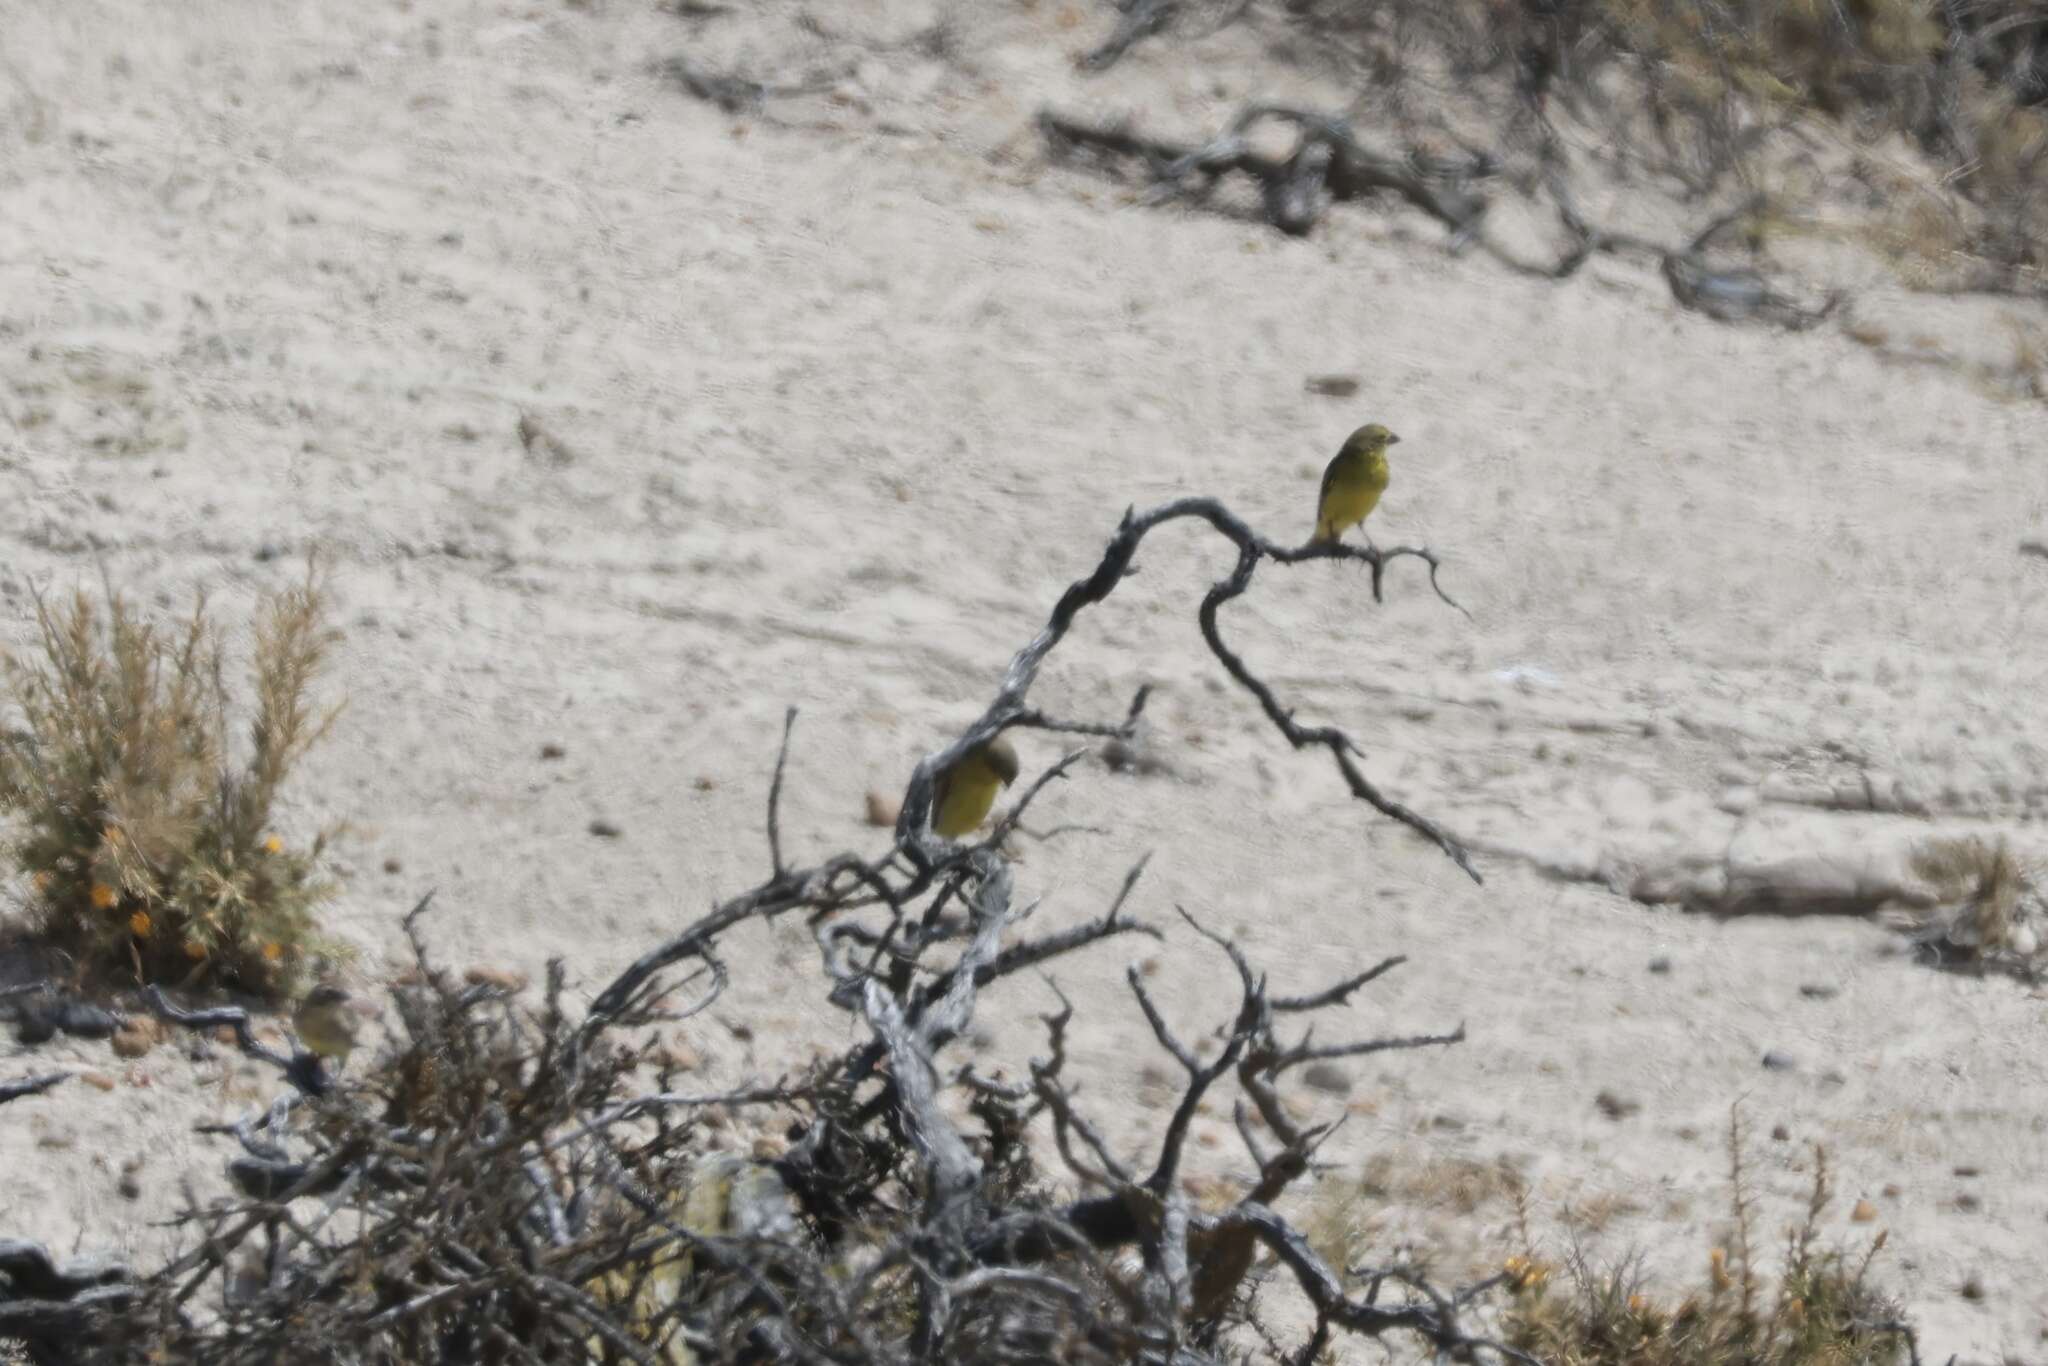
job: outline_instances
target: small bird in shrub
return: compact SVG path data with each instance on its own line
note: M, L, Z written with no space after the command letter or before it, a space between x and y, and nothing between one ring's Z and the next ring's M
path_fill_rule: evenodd
M321 1057L333 1059L338 1066L344 1065L358 1043L358 1021L350 1006L350 995L339 986L323 983L312 988L296 1011L293 1021L295 1031L307 1051Z
M946 838L959 838L976 830L986 819L1000 790L1013 783L1020 771L1019 757L1010 743L1000 735L972 749L934 781L932 829Z

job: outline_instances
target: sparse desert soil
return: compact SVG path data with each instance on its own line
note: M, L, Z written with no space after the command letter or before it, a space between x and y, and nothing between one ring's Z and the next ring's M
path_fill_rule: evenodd
M1773 1228L1794 1216L1814 1140L1829 1145L1843 1191L1828 1227L1846 1239L1891 1231L1882 1267L1923 1327L1928 1360L2048 1359L2048 1001L2024 983L1931 971L1865 917L1710 919L1620 896L1634 866L1688 851L1833 848L1961 827L2039 847L2048 799L2048 563L2014 553L2048 527L2043 407L1997 401L1942 367L1892 365L1833 326L1795 337L1678 312L1651 270L1604 260L1561 287L1444 253L1434 228L1399 210L1346 209L1303 242L1227 217L1145 207L1107 183L1042 165L1029 117L1041 99L1201 128L1251 92L1322 93L1245 41L1139 53L1099 83L1071 68L1104 16L1051 3L958 7L950 56L902 42L936 17L915 3L838 7L839 45L801 36L783 5L693 25L639 3L122 4L12 0L0 12L0 643L29 639L32 590L113 579L173 605L201 586L234 613L321 546L336 568L348 713L297 789L300 831L346 816L337 925L372 982L398 955L398 914L432 888L431 935L449 958L529 970L560 954L586 992L665 930L764 873L761 808L783 708L798 705L788 836L803 851L874 843L862 804L979 711L1005 662L1130 504L1208 491L1277 536L1305 532L1320 464L1352 425L1378 417L1405 436L1375 537L1435 546L1468 622L1399 565L1378 607L1355 571L1272 568L1224 626L1301 712L1352 729L1383 786L1483 847L1484 886L1346 797L1325 761L1289 752L1201 650L1193 608L1228 561L1219 542L1175 531L1057 655L1037 701L1112 716L1144 681L1167 776L1115 776L1089 764L1047 796L1039 822L1108 828L1025 847L1022 880L1050 923L1097 912L1135 856L1155 853L1134 905L1168 932L1156 981L1189 1029L1212 1015L1216 958L1172 916L1175 902L1238 935L1280 982L1305 988L1394 952L1411 960L1356 1005L1359 1033L1468 1028L1465 1046L1353 1068L1353 1117L1327 1152L1340 1171L1510 1159L1534 1182L1540 1219L1597 1208L1606 1253L1642 1247L1657 1273L1695 1272L1725 1213L1724 1124L1742 1101ZM110 1073L0 1110L6 1234L148 1255L186 1177L208 1190L222 1152L191 1127L251 1106L259 1079L166 1049L124 1065L93 1043L0 1058L0 1076L55 1062ZM713 1076L740 1076L849 1029L805 983L815 950L794 926L749 939L719 1024L692 1036ZM1059 974L1085 1012L1075 1061L1120 1142L1156 1131L1147 1037L1114 948ZM840 62L829 96L735 117L682 94L650 65L686 49L713 63ZM1399 1179L1382 1238L1491 1260L1510 1211L1483 1190L1463 1214ZM1883 817L1723 799L1729 789L1868 773L1910 788L1928 815ZM1033 1052L1049 991L1022 980L986 1006L984 1051L1015 1064ZM1994 337L2015 304L1925 305L1951 335ZM1871 308L1920 317L1874 265L1862 281ZM1307 375L1361 375L1355 399L1306 395ZM1219 1112L1204 1158L1222 1172L1236 1141ZM143 1154L141 1199L116 1194L116 1171ZM1028 766L1061 751L1027 735ZM1641 1106L1610 1120L1602 1091Z

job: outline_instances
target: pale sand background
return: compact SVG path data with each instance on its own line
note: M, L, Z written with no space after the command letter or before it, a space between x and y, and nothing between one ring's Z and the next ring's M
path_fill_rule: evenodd
M1440 606L1404 567L1378 610L1353 572L1269 569L1226 628L1306 716L1352 727L1388 788L1475 839L1586 869L1742 838L1824 846L1887 822L1764 808L1740 830L1718 797L1774 774L1895 774L1951 825L2034 832L2046 807L2048 567L2013 550L2048 525L2041 407L1997 404L1940 368L1889 366L1833 329L1790 337L1678 313L1651 272L1603 261L1563 288L1443 254L1433 228L1405 211L1344 210L1303 243L1246 222L1143 208L1099 181L1041 167L1028 116L1042 98L1113 112L1146 102L1166 132L1206 127L1248 93L1318 95L1241 33L1206 41L1204 70L1163 47L1090 84L1069 63L1102 33L1107 10L962 5L950 63L907 41L934 17L913 4L847 6L825 17L869 48L803 35L786 9L692 27L640 4L15 4L0 14L0 636L27 639L31 588L114 578L174 603L201 584L236 612L318 543L337 563L349 713L300 786L299 829L350 816L338 925L377 974L412 898L439 889L430 933L452 960L537 968L559 953L586 992L652 939L765 871L759 815L781 709L801 705L788 829L797 853L876 843L861 802L978 711L1003 663L1129 503L1211 491L1278 536L1305 530L1319 464L1352 424L1378 416L1407 437L1376 536L1433 543L1474 623ZM1486 856L1486 887L1345 798L1325 763L1289 753L1201 651L1192 612L1221 548L1183 530L1149 547L1137 578L1059 653L1036 701L1107 716L1144 680L1173 779L1083 774L1050 795L1038 819L1115 827L1025 854L1043 924L1095 913L1136 854L1158 851L1135 906L1170 932L1158 979L1188 1028L1219 1014L1217 961L1171 921L1175 900L1231 930L1292 989L1401 951L1413 960L1354 1008L1359 1033L1469 1027L1466 1047L1355 1068L1357 1114L1330 1150L1340 1167L1511 1157L1534 1179L1549 1238L1566 1202L1606 1219L1595 1248L1693 1272L1726 1210L1722 1136L1730 1103L1746 1103L1771 1234L1794 1213L1812 1139L1833 1148L1843 1237L1892 1230L1882 1267L1924 1326L1930 1359L2048 1359L2048 1018L2038 990L1928 971L1863 920L1711 922ZM210 1190L223 1150L189 1125L246 1108L251 1094L163 1049L128 1070L94 1044L0 1060L8 1077L54 1062L105 1067L134 1081L107 1094L80 1083L0 1110L7 1232L85 1248L151 1249L188 1173ZM714 1027L694 1039L724 1077L783 1058L774 1031L846 1037L811 985L809 944L795 927L745 937L724 1019L756 1022L752 1045ZM1119 977L1140 945L1063 965L1059 979L1087 1008L1076 1064L1133 1145L1157 1130L1143 1024ZM708 63L853 65L825 98L738 120L678 94L648 63L686 49ZM1504 1203L1461 1216L1396 1199L1373 1240L1497 1258ZM1872 264L1873 310L1992 347L2011 308L1886 296ZM1049 992L1018 980L985 1013L999 1055L1028 1057ZM1305 375L1363 374L1356 401L1305 397ZM521 449L522 410L567 444L566 462ZM146 1153L141 1201L116 1195L116 1167ZM1604 1089L1643 1107L1617 1123L1594 1106Z

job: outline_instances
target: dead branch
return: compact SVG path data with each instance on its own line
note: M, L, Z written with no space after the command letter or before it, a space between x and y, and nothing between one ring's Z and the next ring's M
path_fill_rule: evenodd
M898 845L922 847L920 834L930 806L933 778L971 750L1015 723L1040 667L1084 609L1106 599L1129 574L1140 542L1157 527L1182 519L1201 520L1238 547L1240 560L1230 578L1212 588L1202 601L1199 617L1205 642L1230 675L1257 699L1265 713L1295 749L1318 745L1328 750L1353 795L1427 838L1477 881L1481 879L1462 846L1432 822L1379 792L1353 762L1363 751L1347 734L1332 727L1309 728L1298 725L1270 689L1222 639L1215 616L1222 604L1247 592L1257 565L1266 560L1288 565L1323 559L1360 561L1370 566L1374 601L1383 601L1384 571L1393 560L1416 557L1429 566L1431 584L1441 599L1455 606L1437 583L1439 558L1425 547L1381 548L1324 543L1286 547L1259 535L1215 498L1190 496L1139 513L1128 509L1093 573L1069 586L1056 604L1045 628L1013 657L991 706L953 744L921 761L914 771L898 817Z
M72 1074L68 1072L55 1072L8 1082L0 1082L0 1104L47 1091L69 1078Z
M1112 32L1102 43L1079 58L1076 64L1085 71L1104 72L1115 64L1134 46L1145 38L1164 31L1176 18L1181 0L1118 0L1118 20Z
M1557 281L1572 277L1594 253L1645 254L1657 260L1675 302L1723 321L1759 320L1793 330L1808 329L1832 315L1845 296L1835 292L1818 306L1804 306L1776 289L1754 269L1718 267L1708 261L1707 246L1731 223L1755 211L1754 200L1716 217L1685 246L1673 248L1600 229L1583 218L1555 167L1543 178L1571 240L1555 262L1531 262L1498 244L1484 230L1488 201L1477 185L1495 165L1487 156L1460 163L1411 154L1399 160L1364 148L1344 118L1291 106L1257 103L1246 106L1223 133L1206 144L1191 145L1139 135L1129 125L1103 125L1042 109L1038 125L1056 159L1090 151L1110 171L1133 161L1143 166L1153 198L1205 202L1217 183L1234 172L1258 186L1266 221L1288 235L1304 236L1319 222L1327 204L1392 192L1446 227L1454 253L1474 244L1515 272ZM1283 158L1257 152L1247 140L1251 129L1268 120L1292 125L1296 146Z

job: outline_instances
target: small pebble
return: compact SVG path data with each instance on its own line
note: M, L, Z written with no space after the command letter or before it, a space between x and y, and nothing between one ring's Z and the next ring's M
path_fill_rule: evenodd
M384 872L389 875L399 874L404 869L401 860L396 857L387 857L383 862L382 867Z
M464 974L465 982L470 985L487 985L513 993L523 991L530 981L525 974L515 970L480 966L471 966Z
M110 1041L113 1052L123 1059L134 1059L146 1055L161 1039L162 1027L154 1019L136 1019L126 1023L113 1034Z
M1596 1107L1609 1119L1618 1121L1636 1113L1642 1108L1640 1102L1620 1096L1610 1090L1603 1090L1595 1098Z
M567 750L559 743L550 741L542 744L539 753L541 759L547 761L558 760L564 758Z
M1774 1050L1764 1052L1762 1059L1762 1064L1767 1070L1782 1071L1795 1070L1796 1064L1790 1055Z
M1774 1126L1771 1132L1771 1137L1774 1141L1783 1142L1788 1141L1790 1136L1788 1126L1781 1124Z
M1818 1000L1829 1000L1838 995L1838 988L1831 985L1810 983L1799 986L1800 994L1807 999Z
M1874 1222L1878 1217L1879 1212L1876 1206L1868 1199L1859 1199L1851 1211L1850 1219L1856 1223L1867 1223Z
M97 1089L109 1092L115 1089L117 1085L115 1078L103 1072L95 1070L87 1070L78 1073L80 1080Z
M18 1043L25 1045L36 1045L49 1041L57 1033L56 1013L43 1005L24 1005L19 1012L15 1036Z
M57 1007L56 1018L57 1027L69 1035L84 1038L109 1038L122 1024L121 1018L102 1008L78 1001L63 1002Z
M1326 397L1347 398L1356 394L1361 386L1359 378L1353 375L1334 373L1310 376L1305 380L1304 387L1306 392Z
M865 795L865 818L868 825L879 828L893 828L897 821L900 809L898 804L875 790L869 790Z
M1342 1067L1330 1061L1318 1061L1305 1067L1302 1074L1304 1083L1311 1088L1330 1094L1340 1096L1349 1094L1353 1085L1351 1075Z
M592 819L587 828L590 834L601 838L612 839L620 838L623 833L621 827L611 821L602 818Z
M1660 975L1666 975L1670 973L1672 965L1671 960L1667 957L1659 956L1650 960L1648 964L1648 970L1651 974Z

